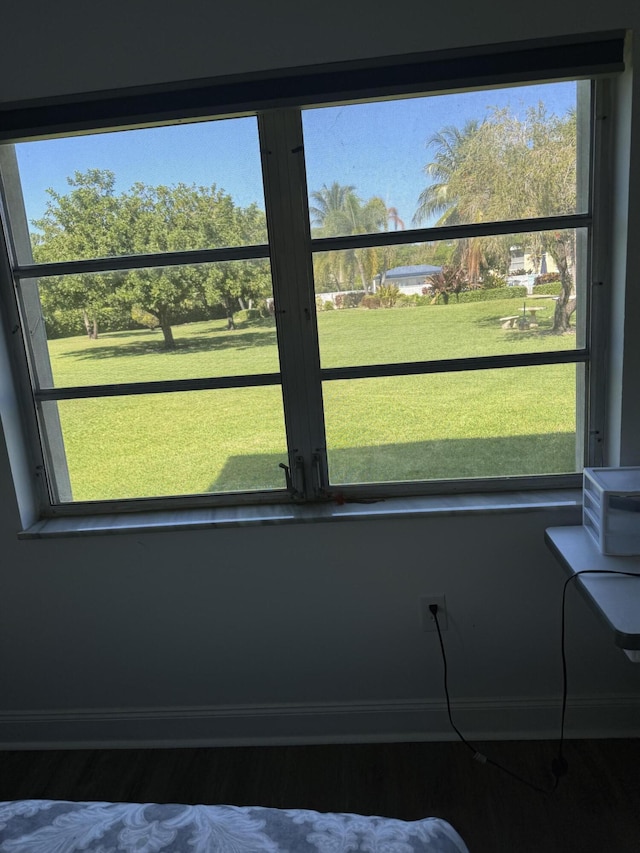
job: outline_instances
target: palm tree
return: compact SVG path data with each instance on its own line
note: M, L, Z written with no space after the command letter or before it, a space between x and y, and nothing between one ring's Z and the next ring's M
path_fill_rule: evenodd
M393 223L394 230L405 230L405 225L404 221L400 217L397 208L393 207L389 207L387 210L387 217L389 221Z
M330 188L325 183L320 190L311 193L311 198L315 204L310 206L311 224L326 230L337 216L342 216L350 198L355 195L355 187L351 185L342 185L334 181ZM334 234L326 234L322 236L338 236Z
M470 121L462 128L446 127L429 140L428 145L434 148L433 160L423 170L431 182L420 195L414 222L425 222L437 217L436 226L543 217L575 212L576 206L576 121L575 110L562 117L547 114L544 104L529 109L523 118L514 115L510 109L494 109L482 122ZM535 232L526 237L529 246L539 252L545 251L553 258L560 273L562 288L554 313L553 332L568 331L570 317L575 309L575 230L559 232ZM471 283L477 282L480 266L485 263L482 249L496 257L506 255L507 239L497 237L457 241L457 261L467 272Z
M356 193L354 186L341 184L334 182L329 188L325 183L320 190L312 192L310 197L314 204L310 205L311 223L319 229L319 236L323 237L373 233L386 229L389 216L387 208L383 200L375 196L363 203ZM377 271L377 253L375 249L353 249L326 253L325 259L315 266L326 278L336 283L338 290L344 289L345 275L356 270L364 290L368 290L368 285Z
M447 126L430 137L427 143L427 148L434 148L434 159L424 167L424 172L430 182L420 194L417 209L413 219L414 224L423 224L438 215L436 225L455 225L470 221L471 206L470 200L462 197L456 186L465 167L469 152L469 143L478 132L482 124L476 120L468 120L462 129L455 126Z
M463 128L448 126L434 134L427 142L427 148L434 148L434 159L423 168L430 182L420 194L417 209L413 219L414 224L421 224L437 217L435 226L464 224L481 221L483 217L483 204L486 200L485 194L475 185L473 167L473 144L484 124L473 119L467 121ZM455 254L459 263L467 272L470 282L477 283L484 260L481 240L476 237L459 241Z

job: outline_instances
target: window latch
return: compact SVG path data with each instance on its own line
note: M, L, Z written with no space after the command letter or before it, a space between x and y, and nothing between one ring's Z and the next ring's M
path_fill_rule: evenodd
M303 499L304 493L295 487L290 467L284 463L279 463L279 467L284 470L286 484L286 488L293 500L298 500ZM304 460L302 456L295 456L294 461L298 482L301 482L304 486Z
M323 463L323 459L320 453L314 453L312 459L315 478L315 494L317 498L324 499L330 496L325 486L326 479L323 475L324 468Z

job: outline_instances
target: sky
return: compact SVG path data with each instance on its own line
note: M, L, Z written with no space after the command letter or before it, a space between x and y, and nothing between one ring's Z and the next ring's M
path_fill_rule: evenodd
M448 125L462 126L471 118L483 119L493 108L511 107L512 112L521 117L527 108L543 101L549 113L563 115L577 103L575 82L525 86L388 101L311 109L302 112L308 187L310 193L334 182L355 186L357 194L365 201L375 195L382 197L388 207L395 207L406 226L410 227L420 193L426 185L424 167L431 157L426 142L435 132ZM81 136L16 144L28 220L38 219L45 212L48 186L63 194L71 190L66 177L92 168L113 170L116 177L116 192L127 190L134 182L171 185L181 182L225 189L241 207L256 202L264 210L257 123L252 117Z

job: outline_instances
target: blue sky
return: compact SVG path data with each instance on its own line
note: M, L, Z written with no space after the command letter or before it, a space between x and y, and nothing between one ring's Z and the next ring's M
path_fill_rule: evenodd
M380 195L389 206L394 206L409 228L419 195L425 185L423 168L430 158L426 143L430 136L446 125L463 125L469 118L482 118L493 108L509 107L518 115L542 101L550 112L561 116L576 103L576 83L557 83L306 110L303 115L308 188L310 192L334 181L355 186L362 199ZM116 191L127 190L136 180L148 184L174 184L180 182L208 186L214 183L229 193L240 206L255 202L264 208L256 118L243 118L25 143L16 146L28 219L41 217L47 201L46 188L51 187L62 194L70 190L66 177L91 168L110 169L116 174Z

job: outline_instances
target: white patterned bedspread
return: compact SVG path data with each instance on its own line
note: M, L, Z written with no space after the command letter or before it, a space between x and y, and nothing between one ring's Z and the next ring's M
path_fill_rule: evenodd
M256 807L189 805L173 805L28 800L0 803L0 852L5 853L116 853L281 853L348 853L353 850L371 853L469 853L458 833L446 821L436 818L407 822L394 819L346 814L324 814L307 810L284 810Z

